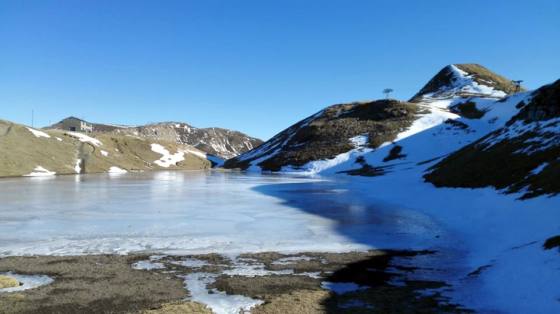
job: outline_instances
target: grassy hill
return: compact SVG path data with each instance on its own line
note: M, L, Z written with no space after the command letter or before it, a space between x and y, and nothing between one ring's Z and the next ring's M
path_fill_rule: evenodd
M85 136L79 133L67 132L59 130L37 130L7 121L0 120L0 177L49 174L50 173L65 174L112 172L176 169L192 170L210 168L211 164L205 157L204 153L190 146L167 142L148 140L131 136L107 134L96 134ZM169 152L168 156L154 151L153 144L160 146Z

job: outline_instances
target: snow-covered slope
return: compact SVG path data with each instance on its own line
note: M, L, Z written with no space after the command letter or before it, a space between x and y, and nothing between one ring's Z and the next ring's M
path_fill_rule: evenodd
M408 102L389 101L385 100L332 106L292 126L274 137L258 148L227 161L224 167L257 170L304 172L314 174L320 173L324 174L349 170L353 174L374 175L378 173L366 159L378 156L383 164L375 166L385 168L396 163L400 164L421 158L417 162L435 158L447 154L495 129L509 119L516 111L506 104L496 102L511 93L515 87L509 81L479 65L467 64L447 65L416 95ZM407 141L407 146L415 145L423 147L414 154L409 147L403 148L402 141L413 136L415 140ZM353 140L357 136L368 136L367 145L354 145ZM438 135L426 137L427 130Z
M552 84L540 88L518 103L513 111L519 110L505 125L451 155L433 167L433 171L426 175L427 179L438 186L467 187L478 187L493 186L499 189L504 189L508 192L523 192L525 198L537 196L543 194L555 194L560 193L560 183L557 179L560 175L560 80ZM513 105L516 101L507 100L506 103Z
M398 208L406 208L428 215L442 224L449 233L424 242L423 246L439 250L440 240L452 242L452 251L461 256L457 264L451 263L443 248L436 266L418 279L440 277L451 285L438 291L455 302L482 313L555 313L560 311L557 282L560 278L560 230L558 226L560 199L557 195L560 191L560 81L533 91L519 91L507 80L477 65L450 65L439 72L410 102L419 108L409 126L394 136L391 142L382 141L380 145L363 146L363 138L347 135L346 140L355 146L333 157L313 160L303 164L286 163L275 170L335 176L357 198L369 198L371 204L389 204ZM274 141L265 143L262 148L240 156L233 161L246 161L248 169L266 169L266 160L284 153L292 138L276 136ZM297 131L316 120L315 115L284 131L297 137ZM390 248L401 247L397 239L378 244ZM444 187L477 187L481 189L461 189ZM406 242L401 248L409 248L412 244ZM402 226L407 232L411 226Z
M455 97L491 97L500 98L516 92L525 91L521 86L519 91L513 82L510 80L493 72L486 68L478 64L453 64L445 67L436 74L416 95L412 97L410 101L415 102L428 98L441 98L445 99Z

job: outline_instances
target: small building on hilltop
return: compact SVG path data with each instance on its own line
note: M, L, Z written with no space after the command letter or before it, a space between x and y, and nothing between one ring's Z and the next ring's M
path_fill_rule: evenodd
M93 132L93 124L78 118L74 117L68 117L60 122L58 127L64 130L79 132L89 133Z

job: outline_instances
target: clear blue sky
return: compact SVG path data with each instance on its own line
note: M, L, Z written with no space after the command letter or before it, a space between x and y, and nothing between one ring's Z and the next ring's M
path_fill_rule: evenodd
M0 118L30 124L30 110L35 109L36 125L43 126L73 114L94 122L136 124L158 121L183 121L199 127L217 126L235 129L266 139L297 121L331 104L350 101L381 98L381 90L386 87L395 88L395 98L408 99L444 65L452 63L478 62L507 77L524 80L530 89L560 78L560 0L542 1L336 1L320 0L244 1L180 0L176 1L104 0L77 1L73 0L1 0L0 5Z

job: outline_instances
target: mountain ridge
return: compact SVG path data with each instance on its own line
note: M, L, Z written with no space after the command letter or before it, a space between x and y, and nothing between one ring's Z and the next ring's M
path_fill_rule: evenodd
M472 118L481 117L484 113L471 104L472 99L483 99L488 102L504 98L516 88L511 81L479 65L473 64L459 64L445 66L417 93L407 102L392 100L382 100L334 105L330 106L282 131L258 148L226 161L223 167L270 171L303 171L320 172L355 155L360 155L393 143L416 133L444 123L451 125L457 118L468 115ZM405 103L410 109L405 122L396 128L390 127L390 120L379 119L374 123L375 118L367 115L368 111L380 109L375 107L387 102L394 106ZM355 117L357 121L349 123L343 120L345 116L327 115L336 108L346 108L347 113L358 108L357 104L370 109L363 109ZM353 145L352 137L367 135L367 145ZM333 128L322 132L331 136L328 140L315 136L319 128ZM338 136L335 150L329 141ZM314 152L309 154L304 151L314 146ZM461 128L457 122L453 127ZM329 154L318 153L327 150ZM314 124L322 124L314 128Z
M121 173L138 171L174 169L194 170L211 168L212 163L207 154L191 146L178 144L172 142L148 140L137 137L106 133L85 134L77 132L57 130L40 130L0 119L0 177L15 176L48 176L58 174L72 174L95 173Z
M95 123L89 122L93 125L95 132L140 136L149 139L155 140L174 141L178 144L185 144L190 145L207 153L218 157L222 159L228 159L236 156L262 144L262 140L247 135L238 131L218 127L200 128L194 127L188 123L171 121L159 122L136 126L130 126ZM69 117L44 129L59 129L63 128L64 121L73 118Z

